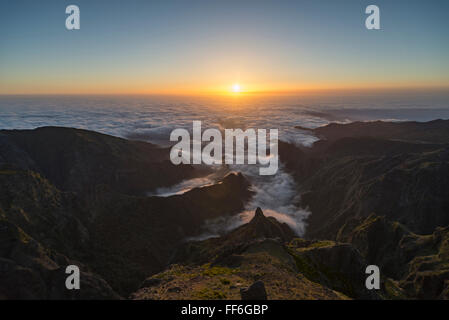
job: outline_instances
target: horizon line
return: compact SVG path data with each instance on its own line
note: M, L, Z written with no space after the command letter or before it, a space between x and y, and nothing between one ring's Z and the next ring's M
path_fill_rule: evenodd
M440 86L412 86L378 87L354 87L316 88L292 90L265 90L243 91L238 93L222 91L208 91L186 92L110 92L33 92L11 93L0 93L0 96L221 96L236 97L243 96L266 95L295 95L321 93L352 92L387 92L416 90L423 91L449 91L449 85L442 85Z

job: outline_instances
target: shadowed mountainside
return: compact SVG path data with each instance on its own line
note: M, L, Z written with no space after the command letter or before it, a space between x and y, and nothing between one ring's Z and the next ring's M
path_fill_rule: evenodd
M449 121L438 120L425 123L387 123L387 128L393 128L396 124L400 129L390 131L395 132L399 131L408 137L408 127L414 138L421 140L425 136L430 143L422 143L404 142L376 137L348 137L355 132L354 124L342 125L330 125L313 130L322 134L327 133L322 141L316 142L311 149L304 148L300 149L292 145L284 143L280 143L280 157L298 182L302 196L301 205L310 208L313 214L309 217L308 235L329 238L335 238L339 228L350 218L366 217L373 213L386 216L390 219L401 223L418 233L431 233L438 226L449 225L449 133L443 141L444 134L449 126ZM384 137L387 133L382 129L386 126L385 122L367 122L370 132L377 132ZM355 135L360 135L364 132L362 123L356 123L355 127L359 129ZM435 124L442 130L430 135L429 131L434 130ZM419 136L416 127L422 129L423 137ZM372 127L380 125L377 131ZM343 130L348 126L348 131ZM430 128L428 132L426 125Z
M106 185L115 191L127 194L140 195L159 187L172 185L184 179L193 177L196 173L191 166L175 166L171 164L168 149L158 147L149 143L128 140L91 131L60 127L43 127L33 130L0 130L0 162L15 164L24 169L28 169L40 173L52 182L60 190L77 192L87 196L95 191L97 185Z
M411 122L399 123L374 122L345 124L332 124L310 131L322 138L310 148L301 148L285 143L280 143L280 157L299 185L298 191L302 196L299 206L306 207L312 212L308 219L307 238L330 239L352 243L370 263L379 265L389 277L395 278L400 289L395 289L399 296L417 298L447 298L448 282L448 262L446 242L447 232L444 228L449 225L449 120L437 120L424 123Z
M169 150L159 148L147 143L131 141L84 130L50 127L33 130L3 130L0 134L0 220L23 236L10 239L1 255L3 276L8 278L11 286L22 281L15 276L17 270L27 268L40 274L41 279L25 297L44 298L62 298L67 296L49 293L66 291L62 281L56 291L47 276L37 271L47 269L47 264L41 265L42 259L33 259L34 264L24 263L20 257L32 254L21 241L28 239L42 247L44 252L51 251L81 262L90 271L97 273L98 283L103 283L102 277L121 295L126 295L137 287L145 277L164 268L174 250L185 237L199 235L201 225L205 220L236 213L243 209L244 203L251 195L246 179L240 174L230 174L216 185L194 189L184 194L164 198L143 196L147 191L179 182L186 178L204 174L204 170L185 165L175 166L168 161ZM112 291L107 295L102 294L99 286L98 298L118 296ZM73 298L87 298L83 292L73 294ZM0 296L11 297L6 289ZM52 271L59 264L55 262Z

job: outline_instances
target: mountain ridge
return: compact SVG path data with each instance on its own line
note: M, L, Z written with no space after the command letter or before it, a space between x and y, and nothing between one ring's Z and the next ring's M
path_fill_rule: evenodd
M289 226L263 214L263 208L257 208L251 221L219 237L198 241L185 241L202 232L201 225L207 220L242 212L252 195L250 184L241 173L230 173L218 183L168 197L146 196L146 192L208 173L193 166L174 166L167 161L167 150L142 142L136 142L79 129L49 127L35 130L0 130L0 225L1 229L0 262L0 298L81 299L119 299L236 299L256 282L263 286L269 299L449 299L449 229L449 195L449 138L445 139L447 120L420 124L370 123L365 131L363 124L330 126L315 130L325 138L307 149L279 141L280 159L298 184L299 201L291 204L310 209L305 238L298 238ZM72 263L80 266L86 292L69 294L63 287L63 267ZM367 291L364 285L365 269L368 264L378 264L382 273L380 291ZM25 280L32 285L25 289Z

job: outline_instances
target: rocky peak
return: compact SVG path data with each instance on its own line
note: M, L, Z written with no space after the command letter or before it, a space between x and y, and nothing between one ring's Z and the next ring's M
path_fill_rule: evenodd
M245 238L278 238L284 241L289 241L294 237L294 233L292 229L286 224L279 221L272 217L266 217L260 207L258 207L252 220L248 224L241 227L240 231L245 234Z
M259 207L257 207L253 220L256 219L265 218L265 215L263 213L261 208Z

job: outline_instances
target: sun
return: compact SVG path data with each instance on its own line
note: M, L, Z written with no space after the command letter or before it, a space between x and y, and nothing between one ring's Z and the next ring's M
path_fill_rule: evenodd
M241 89L240 84L236 83L235 82L232 86L232 92L237 93L241 92Z

